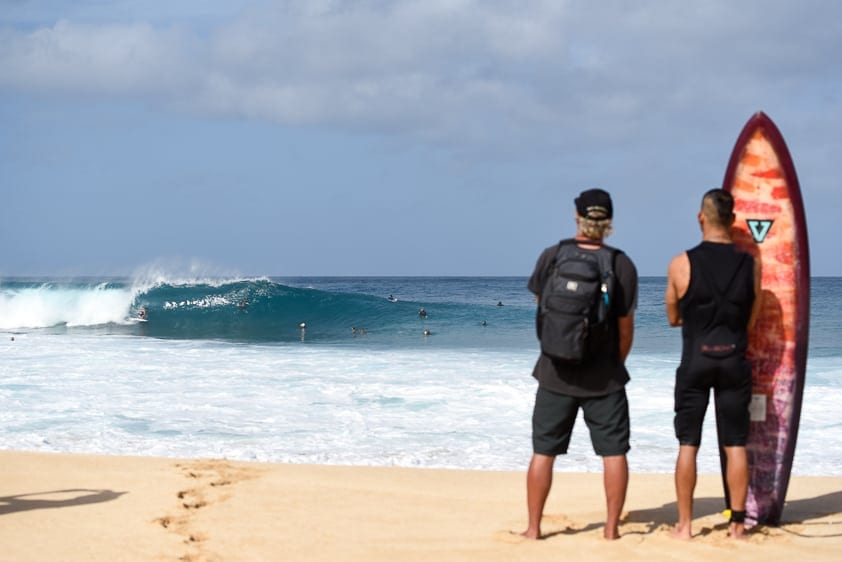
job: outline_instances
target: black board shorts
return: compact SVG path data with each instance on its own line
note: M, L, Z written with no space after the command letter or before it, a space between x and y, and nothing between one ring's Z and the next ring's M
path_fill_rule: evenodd
M539 386L536 396L532 422L533 453L554 456L567 453L573 428L580 407L583 412L585 422L589 430L592 444L595 453L600 456L613 456L626 454L629 449L630 429L629 410L625 387L608 395L596 397L575 397L556 393Z
M750 423L749 405L751 400L752 387L751 368L750 362L740 355L724 359L712 359L699 354L680 366L676 371L674 428L679 444L699 447L701 443L702 427L711 389L714 393L715 409L720 445L725 447L746 445Z

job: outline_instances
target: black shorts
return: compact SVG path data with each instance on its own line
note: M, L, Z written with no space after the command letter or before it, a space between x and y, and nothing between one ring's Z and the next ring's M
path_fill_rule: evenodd
M715 359L697 355L685 364L680 365L676 373L674 420L675 433L680 445L701 446L702 427L711 389L714 391L715 408L720 445L725 447L746 445L750 422L749 406L752 392L751 365L744 357L739 356L723 359Z
M566 454L578 411L581 407L589 431L594 452L600 456L610 456L623 455L629 451L630 425L628 403L625 388L605 396L582 398L559 394L539 387L536 396L532 422L533 432L532 436L534 453L549 456Z

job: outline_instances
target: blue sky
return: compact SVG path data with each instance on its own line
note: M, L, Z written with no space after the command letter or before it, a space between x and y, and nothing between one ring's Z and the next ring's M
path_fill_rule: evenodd
M572 198L582 189L599 185L615 199L615 233L608 241L628 251L643 275L663 275L670 258L699 240L695 216L702 192L721 183L736 136L754 111L763 110L775 121L789 145L800 181L808 219L813 275L842 275L836 238L842 199L837 163L842 153L842 3L831 0L779 1L493 1L468 0L244 1L0 1L0 275L131 275L155 269L246 275L529 275L541 249L574 231Z

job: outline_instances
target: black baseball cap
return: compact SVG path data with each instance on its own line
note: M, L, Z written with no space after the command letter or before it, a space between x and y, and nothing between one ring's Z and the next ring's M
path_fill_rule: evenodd
M613 215L613 208L611 198L609 193L601 189L590 189L582 192L575 200L576 207L578 214L582 217L594 220L598 220L611 219Z

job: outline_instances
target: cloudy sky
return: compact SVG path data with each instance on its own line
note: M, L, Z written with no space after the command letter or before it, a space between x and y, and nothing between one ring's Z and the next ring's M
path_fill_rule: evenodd
M608 241L627 250L643 275L664 275L669 257L698 242L695 216L702 192L721 183L736 136L754 112L762 109L776 122L792 152L808 216L813 275L842 275L837 228L842 207L842 188L836 165L842 158L842 5L834 0L543 1L467 0L227 1L171 0L0 0L0 275L128 275L152 267L193 268L249 275L529 275L541 249L574 231L572 198L582 189L599 185L615 198L615 233Z

